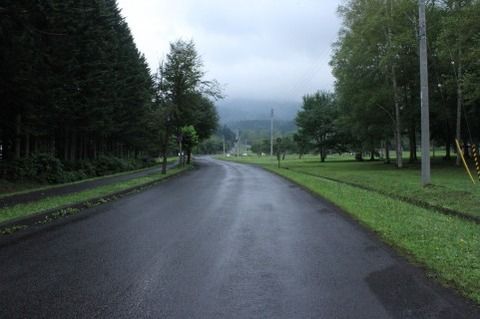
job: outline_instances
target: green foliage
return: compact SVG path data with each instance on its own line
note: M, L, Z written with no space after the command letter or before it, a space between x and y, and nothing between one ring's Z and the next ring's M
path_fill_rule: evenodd
M192 125L182 127L181 131L182 137L183 142L186 149L191 149L197 145L199 141L199 137L195 129Z
M151 127L157 127L161 143L161 153L165 155L169 150L171 137L174 136L179 144L179 148L183 145L186 149L189 163L192 150L198 143L207 139L216 131L218 123L218 115L215 107L210 98L216 99L222 97L216 81L205 81L202 63L194 45L193 41L185 41L179 40L170 44L170 49L165 62L159 67L155 80L155 101ZM196 133L193 136L188 128L185 136L183 130L187 127L192 127ZM179 153L183 153L183 150L178 149Z
M419 95L418 20L418 2L413 0L389 1L377 0L369 1L351 0L344 3L339 9L343 22L331 62L335 79L335 92L339 115L336 121L337 133L343 135L346 149L360 152L390 145L398 127L401 147L408 142L411 162L416 160L416 145L419 134ZM480 11L480 1L443 0L430 2L427 8L427 34L429 45L431 136L437 143L444 143L449 157L457 119L461 122L462 139L477 141L480 137L480 122L478 81L480 72L480 52L478 48L480 33L478 18ZM464 101L466 116L457 112L457 104ZM468 131L466 117L469 123L471 135ZM396 113L397 105L399 110L398 117Z
M165 157L174 152L171 147L172 137L179 138L181 127L193 125L200 140L205 140L215 131L218 119L215 107L209 98L220 98L220 92L215 81L205 81L201 61L192 42L178 41L171 44L171 50L156 76L152 77L144 56L138 51L128 26L121 14L116 0L16 1L7 0L2 3L0 10L0 97L2 101L2 115L0 119L0 132L1 164L10 168L0 170L0 178L8 177L15 180L32 178L42 182L59 183L146 166L138 159L156 157L161 153ZM58 161L50 164L52 171L36 169L45 164L37 162L40 152ZM62 163L68 167L63 172Z
M94 160L86 160L66 162L64 163L50 154L38 153L40 154L32 154L30 157L9 162L3 165L2 169L7 180L15 182L24 181L33 181L42 184L55 184L72 182L92 177L108 175L120 172L143 168L154 164L154 161L146 159L125 159L109 156L100 156Z
M198 115L205 117L214 121L213 129L214 131L218 118L214 107L207 97L217 98L221 97L218 86L215 81L207 81L203 80L204 74L202 62L197 52L193 41L188 41L178 40L170 44L170 51L167 55L165 64L160 67L159 72L159 87L160 93L163 98L162 102L170 105L169 116L178 134L182 127L198 122ZM204 134L209 137L210 126Z
M5 170L5 174L9 180L32 180L38 182L58 183L62 181L65 173L63 163L59 160L49 154L37 154L25 159L19 159L7 164Z
M118 172L132 170L140 168L143 166L140 160L131 160L123 159L115 157L104 156L100 156L99 158L94 161L91 166L95 167L95 172L96 176L99 176L113 174ZM87 167L90 165L86 165Z
M0 121L0 139L3 161L29 157L33 153L47 153L64 161L90 160L102 155L124 157L128 152L137 154L148 150L149 139L144 125L150 109L152 86L149 70L145 60L136 47L129 29L114 0L105 1L91 0L80 2L71 0L63 1L8 1L2 4L0 24L0 37L2 45L0 56L0 97L3 106Z
M308 138L311 142L316 147L320 154L321 160L324 161L327 155L328 150L333 147L334 143L335 129L334 125L337 114L335 101L333 94L322 92L318 92L313 95L304 95L302 109L297 113L296 122L301 136Z
M194 152L198 154L219 154L223 152L223 140L217 136L215 135L206 140L202 142L196 147L194 148Z
M255 143L251 145L251 151L256 154L260 156L262 153L270 155L270 140L265 139L263 140Z

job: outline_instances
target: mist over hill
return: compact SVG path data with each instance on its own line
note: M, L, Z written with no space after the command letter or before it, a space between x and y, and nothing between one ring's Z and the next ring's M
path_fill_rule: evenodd
M222 125L226 125L234 131L239 130L242 138L247 139L252 142L264 139L268 139L270 135L270 114L272 107L274 110L274 135L279 137L294 133L297 129L294 120L297 113L300 107L300 103L292 101L285 102L252 100L244 99L233 99L231 100L220 101L217 105L217 109L220 116L220 121Z
M274 108L275 120L286 121L293 121L299 108L300 108L301 102L291 101L277 102L279 101L267 101L243 99L228 99L217 102L217 107L220 117L220 122L223 124L242 121L261 120L270 120L270 110Z

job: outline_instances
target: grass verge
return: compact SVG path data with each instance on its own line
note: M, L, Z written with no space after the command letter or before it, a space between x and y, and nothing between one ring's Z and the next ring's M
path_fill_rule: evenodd
M263 167L271 171L303 186L333 203L351 215L363 225L377 233L380 238L403 253L412 261L425 267L428 275L435 278L445 285L453 287L465 296L480 304L480 225L453 216L449 216L411 204L377 193L318 177L287 169L264 164Z
M63 207L67 205L85 202L114 194L121 191L146 185L157 182L177 174L191 167L189 166L182 168L176 168L168 170L166 174L157 173L138 178L109 185L102 186L76 193L62 196L49 197L32 203L20 204L10 207L0 209L0 223L15 219L40 213L45 211Z
M43 184L31 181L27 181L11 182L1 179L0 180L0 198L22 194L31 192L57 188L81 183L91 181L120 176L137 173L161 166L161 162L149 167L147 167L134 170L120 172L112 174L88 178L72 182L59 184ZM167 163L167 164L171 164L177 161L178 157L169 157Z
M404 169L398 169L392 164L388 165L380 161L368 162L370 161L356 162L352 160L345 160L345 157L337 157L321 163L318 158L309 156L301 160L291 157L280 163L282 167L299 173L332 179L371 190L400 199L407 201L415 205L455 212L478 219L480 218L480 187L471 183L463 168L455 166L440 159L432 161L432 184L427 187L422 187L420 180L420 170L419 163L409 164ZM271 157L256 157L228 158L240 162L253 163L268 167L276 167L276 160Z

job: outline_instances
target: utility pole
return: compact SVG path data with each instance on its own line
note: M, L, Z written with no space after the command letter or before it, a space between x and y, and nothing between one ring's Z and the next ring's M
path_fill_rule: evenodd
M273 125L274 117L274 110L272 107L270 117L271 117L270 126L270 156L273 156L273 131L274 123Z
M226 154L226 150L225 139L225 135L223 135L223 155L225 158Z
M236 136L236 156L239 157L239 153L240 149L239 151L240 141L240 133L239 129L237 129Z
M419 0L419 30L420 52L420 71L421 93L421 150L422 154L421 165L421 180L423 187L431 183L430 152L430 143L429 120L429 99L428 76L427 44L426 22L425 13L425 0Z

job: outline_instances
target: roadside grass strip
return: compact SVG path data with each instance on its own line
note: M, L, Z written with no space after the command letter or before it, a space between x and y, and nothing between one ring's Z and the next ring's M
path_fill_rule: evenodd
M406 168L398 169L392 164L385 164L380 161L371 162L367 161L361 162L342 160L337 161L333 160L322 163L317 158L307 157L301 160L290 157L280 163L282 167L300 173L334 180L339 182L377 192L384 195L408 202L412 204L444 213L464 216L480 222L480 187L473 185L462 169L440 160L432 164L432 185L423 188L420 183L420 169L418 165L412 165ZM266 167L277 167L276 160L266 157L245 157L241 158L220 158L236 162L256 164Z
M10 188L19 190L7 191L0 194L0 198L8 197L32 192L58 188L93 181L132 174L139 173L157 167L161 168L161 164L155 164L155 165L138 169L125 171L112 174L93 177L91 177L71 182L58 184L49 184L47 185L29 181L21 182L9 182L4 180L0 180L0 191ZM177 157L169 157L166 164L171 164L177 161Z
M329 178L382 193L388 196L401 197L405 200L415 202L421 205L434 206L480 220L480 188L472 185L459 169L454 167L449 168L441 167L433 169L433 184L423 188L420 183L419 172L415 169L406 169L398 170L382 163L340 163L310 164L292 163L284 166L297 172L322 177Z
M67 205L80 203L99 198L106 197L115 193L133 188L151 184L160 181L177 174L185 170L190 168L190 165L183 168L175 168L168 170L166 174L157 173L109 185L100 186L95 188L80 192L62 196L56 196L43 199L35 202L23 204L18 204L14 206L0 209L0 223L19 218L28 216L50 210L63 207Z
M280 168L264 165L265 168L303 186L333 203L350 214L362 224L376 232L382 240L395 247L405 254L412 261L425 267L428 275L437 279L445 285L453 287L480 305L480 225L453 216L449 216L370 191L343 184L333 181Z

